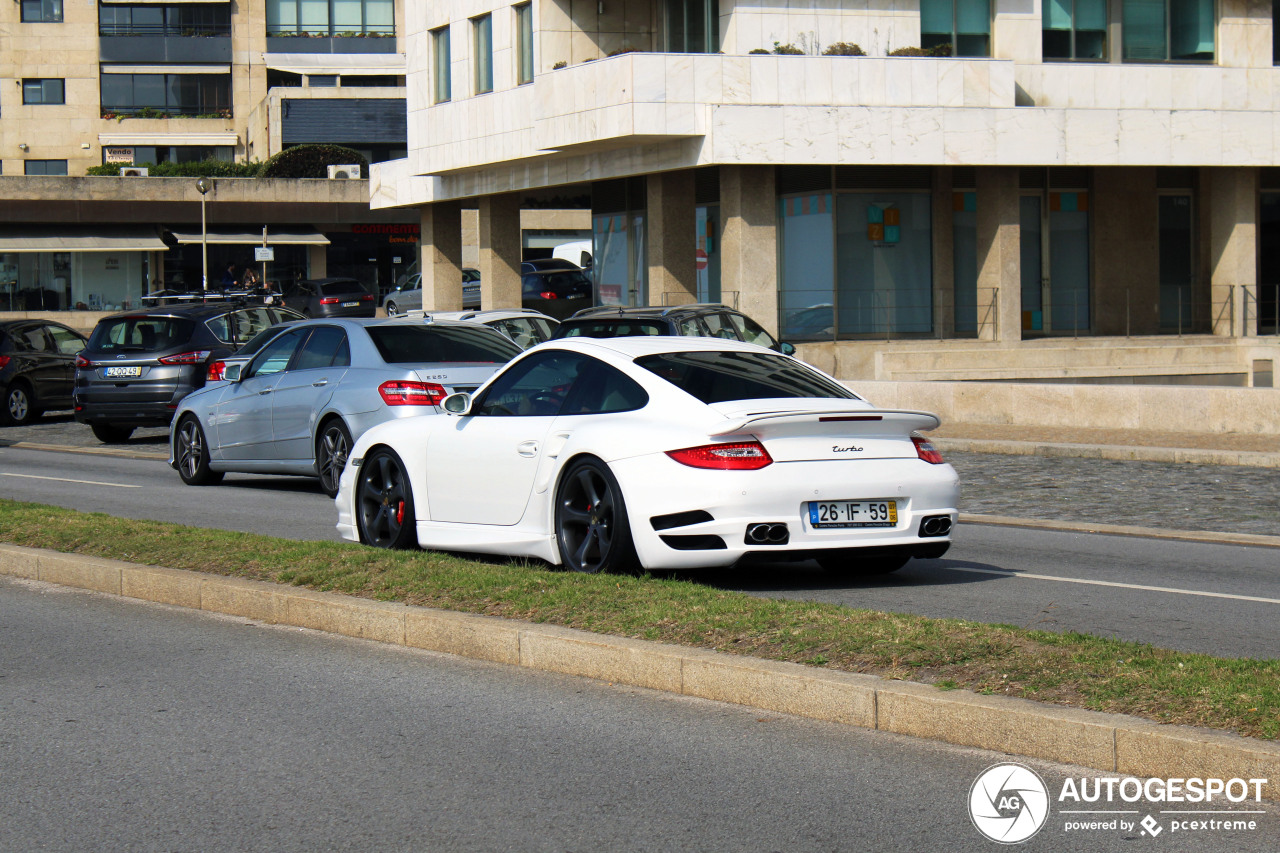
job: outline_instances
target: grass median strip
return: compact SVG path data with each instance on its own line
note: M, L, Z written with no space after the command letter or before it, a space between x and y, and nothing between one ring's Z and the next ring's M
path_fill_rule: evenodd
M1280 661L1217 658L1099 637L855 609L831 604L757 598L674 578L620 575L580 575L514 561L479 561L436 552L388 552L348 543L304 542L81 512L0 499L0 542L251 579L451 610L516 618L598 632L934 684L940 689L962 689L1132 715L1166 723L1201 726L1269 740L1280 736Z

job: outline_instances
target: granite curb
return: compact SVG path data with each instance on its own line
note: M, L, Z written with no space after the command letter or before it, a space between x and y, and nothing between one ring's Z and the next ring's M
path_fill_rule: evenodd
M800 716L1141 777L1280 778L1280 745L1213 731L1157 724L1127 716L1047 705L1028 700L941 690L929 685L593 633L561 627L370 600L255 581L62 553L0 543L0 574L404 646L658 690ZM1272 784L1267 796L1280 800L1280 785Z

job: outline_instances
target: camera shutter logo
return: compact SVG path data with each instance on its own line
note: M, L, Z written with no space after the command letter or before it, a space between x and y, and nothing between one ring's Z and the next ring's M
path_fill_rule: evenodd
M1033 837L1046 823L1049 811L1049 798L1046 784L1036 772L1021 764L1004 763L992 766L979 775L971 787L969 798L969 811L972 822L979 832L992 841L1005 844L1019 843Z

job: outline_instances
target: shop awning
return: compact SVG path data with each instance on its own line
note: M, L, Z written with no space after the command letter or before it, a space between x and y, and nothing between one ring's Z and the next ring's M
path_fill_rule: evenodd
M268 227L266 245L328 245L330 240L317 230L292 229L275 229ZM263 234L261 230L247 231L210 228L207 233L207 243L217 245L263 245ZM178 231L174 230L172 234L179 244L199 244L203 241L201 232Z
M337 54L263 53L263 61L268 69L303 75L406 75L407 62L405 54Z
M0 229L0 253L158 251L166 251L168 247L158 236L154 227L47 225L2 225Z

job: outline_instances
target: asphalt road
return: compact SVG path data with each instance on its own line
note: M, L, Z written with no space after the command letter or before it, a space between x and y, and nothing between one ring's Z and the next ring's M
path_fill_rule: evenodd
M825 574L811 562L696 573L694 579L765 596L836 602L851 606L1118 637L1170 648L1233 657L1275 658L1280 647L1276 626L1280 610L1280 575L1275 570L1280 550L968 524L958 527L953 548L943 560L916 560L892 576L852 581ZM164 462L0 447L0 489L10 497L92 511L312 540L338 540L333 506L312 479L229 475L219 487L187 488Z
M148 604L28 582L0 578L0 848L15 851L584 851L991 851L997 846L979 835L968 815L967 795L979 773L1005 756L738 707ZM1163 826L1159 839L1116 829L1066 832L1072 805L1055 802L1067 777L1096 777L1096 772L1019 758L1041 775L1054 800L1046 825L1023 849L1049 851L1259 851L1280 849L1280 811L1274 803L1214 804L1262 814L1214 815L1257 821L1255 831L1176 833L1158 804L1086 805L1121 810L1131 823L1151 814Z

